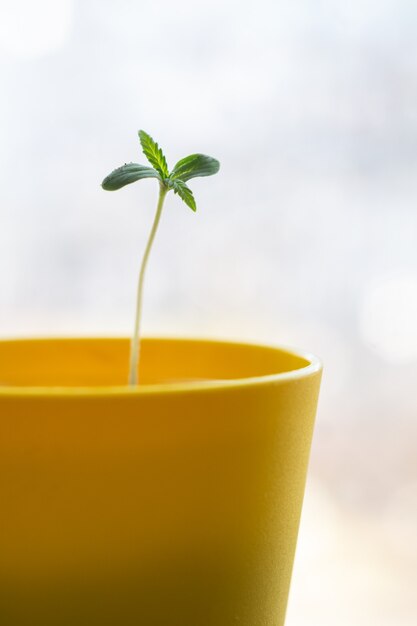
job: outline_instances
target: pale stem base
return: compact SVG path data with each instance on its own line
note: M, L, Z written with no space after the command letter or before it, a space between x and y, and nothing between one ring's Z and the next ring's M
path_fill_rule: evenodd
M142 307L143 291L145 275L148 260L152 246L159 223L162 211L164 201L167 191L166 187L161 183L157 207L155 217L142 260L140 270L137 290L136 311L134 330L131 341L130 354L130 361L129 378L128 383L133 386L139 384L139 370L140 348L140 331Z

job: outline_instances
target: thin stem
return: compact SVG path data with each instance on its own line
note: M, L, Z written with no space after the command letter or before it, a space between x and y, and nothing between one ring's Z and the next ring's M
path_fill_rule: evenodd
M147 263L161 216L164 200L168 190L163 183L161 183L157 207L155 217L142 260L140 270L137 290L136 311L134 330L131 342L130 355L129 385L135 385L139 384L139 374L138 370L140 353L140 329L144 281Z

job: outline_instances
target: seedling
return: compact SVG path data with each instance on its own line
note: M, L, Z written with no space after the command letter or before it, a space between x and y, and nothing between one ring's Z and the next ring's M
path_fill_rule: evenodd
M218 172L220 166L219 161L203 154L193 154L178 161L170 174L163 152L156 142L142 129L138 133L143 152L148 160L152 167L131 163L126 164L114 170L102 182L103 189L109 191L115 191L138 180L146 178L154 178L158 180L159 186L159 194L155 217L153 223L141 263L138 282L134 330L131 341L129 376L128 381L130 385L139 384L140 332L144 281L148 260L160 219L166 194L172 189L195 213L197 207L193 193L186 183L189 180L196 177L209 176Z

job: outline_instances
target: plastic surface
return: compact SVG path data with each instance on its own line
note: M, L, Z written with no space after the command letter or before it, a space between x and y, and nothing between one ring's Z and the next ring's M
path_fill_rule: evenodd
M141 380L145 383L133 389L126 388L128 341L121 339L83 339L0 341L0 589L0 623L9 626L223 626L283 626L322 367L317 359L270 347L207 341L148 339L143 344Z

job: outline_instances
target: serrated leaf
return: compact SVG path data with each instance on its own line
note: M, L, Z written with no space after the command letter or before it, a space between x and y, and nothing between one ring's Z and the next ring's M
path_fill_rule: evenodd
M174 193L178 194L183 201L195 212L197 210L196 203L194 198L193 193L189 187L181 180L170 180L170 186L174 191Z
M175 166L170 176L173 179L178 179L185 181L195 177L200 177L214 175L219 171L220 165L219 161L209 156L202 154L192 154L180 160Z
M159 174L155 169L135 163L128 163L112 171L102 182L102 188L109 191L117 190L140 179L147 178L156 178L162 180Z
M155 141L145 131L141 130L138 133L143 152L151 164L160 174L162 178L167 178L169 174L167 163L164 155L161 149Z

